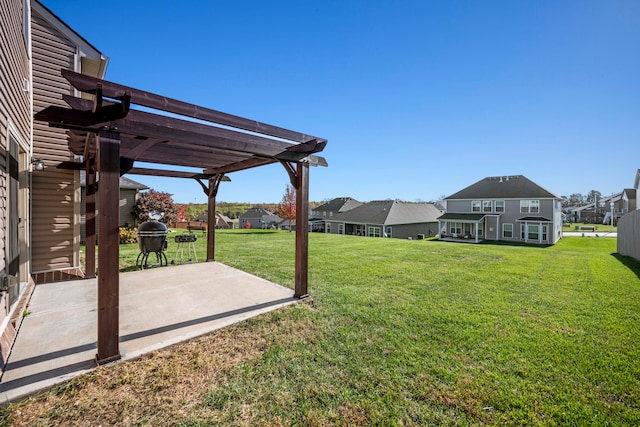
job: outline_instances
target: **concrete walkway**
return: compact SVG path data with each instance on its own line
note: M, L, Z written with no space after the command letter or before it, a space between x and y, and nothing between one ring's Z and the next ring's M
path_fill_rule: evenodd
M576 231L563 231L563 236L586 237L610 237L617 238L617 232L612 232L603 230L603 231L590 232Z
M142 354L174 344L298 301L293 295L292 290L216 262L210 262L150 269L120 274L120 351L123 360L134 358ZM0 383L0 404L18 400L56 385L95 368L97 329L97 278L37 285L28 308L30 314L24 319Z

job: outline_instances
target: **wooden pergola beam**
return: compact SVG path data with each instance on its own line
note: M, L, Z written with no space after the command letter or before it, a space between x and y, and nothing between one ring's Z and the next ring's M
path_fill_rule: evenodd
M141 105L159 110L182 115L244 130L290 140L299 143L314 139L321 139L302 133L293 131L257 121L199 106L152 93L128 87L115 83L74 72L70 70L62 69L62 75L79 91L87 93L96 93L97 84L100 84L103 96L115 99L119 99L129 92L131 96L131 103Z

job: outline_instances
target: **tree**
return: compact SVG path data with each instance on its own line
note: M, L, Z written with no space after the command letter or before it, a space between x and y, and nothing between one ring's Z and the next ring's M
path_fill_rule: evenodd
M186 214L187 210L187 206L183 204L177 204L176 206L177 210L176 221L180 222L181 221L185 221L187 220L187 216Z
M277 207L276 211L278 215L282 218L287 220L292 221L296 219L296 193L292 186L288 185L287 186L281 202ZM291 231L291 227L289 227L289 231Z
M591 190L588 194L586 198L586 200L588 203L592 203L596 202L602 198L601 194L599 191L595 190Z
M155 211L163 213L163 216L160 221L167 224L176 222L178 211L174 203L170 194L165 192L159 192L154 190L150 190L147 192L140 193L132 212L137 219L142 222L149 220L149 213Z
M574 193L570 195L568 200L569 206L581 206L585 204L585 198L582 194L578 193Z

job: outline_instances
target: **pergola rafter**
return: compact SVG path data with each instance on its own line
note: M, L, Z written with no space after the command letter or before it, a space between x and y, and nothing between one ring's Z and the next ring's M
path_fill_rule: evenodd
M35 115L36 120L47 121L50 126L67 129L69 150L83 160L62 162L58 168L84 170L87 174L87 277L95 277L95 210L96 194L100 206L98 276L98 363L106 363L119 358L118 329L119 282L118 263L119 251L118 218L118 177L125 173L195 179L208 197L207 261L215 261L215 216L216 198L220 183L229 180L227 174L278 162L283 164L297 193L295 284L294 296L301 298L307 295L308 257L308 212L309 166L327 166L325 159L314 154L322 151L328 141L324 139L214 110L62 69L62 75L79 91L93 95L93 100L63 96L69 107L49 106ZM135 167L136 161L169 166L182 166L200 170L196 172ZM187 119L134 109L135 105L183 116Z

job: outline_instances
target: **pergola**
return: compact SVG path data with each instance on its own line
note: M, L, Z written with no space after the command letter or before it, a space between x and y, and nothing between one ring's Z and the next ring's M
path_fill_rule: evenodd
M215 261L215 223L216 197L219 185L229 173L274 163L283 165L296 192L295 298L307 296L308 258L309 166L327 166L325 159L313 154L324 150L327 140L180 101L63 69L62 74L78 91L90 95L87 99L64 95L63 99L70 107L49 106L34 116L38 120L48 122L50 126L67 129L69 150L81 160L60 163L59 168L86 170L86 277L96 277L95 255L96 235L95 219L96 197L99 204L98 309L98 337L97 362L101 364L119 359L119 177L124 173L194 179L199 183L208 197L207 261ZM200 169L201 173L135 167L135 161ZM172 116L129 108L134 104L150 109L164 111Z

